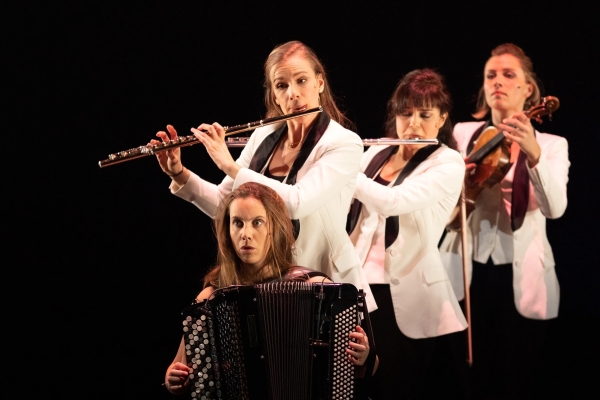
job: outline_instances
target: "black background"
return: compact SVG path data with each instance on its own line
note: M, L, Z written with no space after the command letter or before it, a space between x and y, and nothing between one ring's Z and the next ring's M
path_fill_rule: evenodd
M275 45L299 39L314 49L328 69L333 90L363 139L381 137L386 102L400 76L415 68L432 67L445 75L455 103L453 121L470 120L474 97L482 81L482 69L493 46L512 41L527 51L544 86L543 94L557 96L562 103L554 118L537 128L567 137L572 165L568 187L569 205L562 219L548 221L548 234L554 250L561 289L560 313L555 334L555 373L546 380L553 393L574 397L590 390L600 352L595 327L600 321L598 282L597 150L599 142L594 123L598 115L598 22L593 19L593 6L578 2L457 2L438 4L433 2L353 3L336 1L316 3L255 2L238 4L197 1L140 2L136 5L105 2L2 2L2 122L5 144L3 212L4 274L4 390L50 398L126 399L171 397L160 385L180 339L179 311L201 290L200 279L216 257L210 218L168 192L169 180L151 157L101 169L96 164L112 153L144 144L169 122L187 136L189 128L205 121L233 125L263 118L262 64ZM201 146L184 149L184 165L214 183L223 178Z

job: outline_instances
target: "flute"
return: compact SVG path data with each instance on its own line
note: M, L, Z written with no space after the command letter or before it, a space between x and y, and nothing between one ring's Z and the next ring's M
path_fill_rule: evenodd
M179 136L174 140L167 142L162 142L156 145L149 145L141 146L109 155L107 159L99 161L100 168L156 154L156 153L179 147L190 146L200 142L194 135L189 136ZM224 127L225 132L225 136L228 136L255 129L264 126L280 122L323 111L323 109L321 106L309 109L300 112L274 117L245 124L237 125L229 127ZM244 147L240 145L230 147Z
M418 138L406 139L382 138L376 139L362 139L363 146L390 145L390 146L397 145L414 145L421 144L434 145L439 143L438 139L422 139ZM228 138L225 142L228 147L236 148L245 146L250 139L246 137L242 137L240 138Z

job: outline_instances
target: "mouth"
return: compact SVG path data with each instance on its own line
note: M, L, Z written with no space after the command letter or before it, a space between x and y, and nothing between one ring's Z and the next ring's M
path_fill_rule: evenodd
M307 110L307 105L301 105L303 106L299 106L291 108L291 112L294 113L301 112Z
M500 91L496 91L492 93L492 96L497 96L504 95L506 94Z

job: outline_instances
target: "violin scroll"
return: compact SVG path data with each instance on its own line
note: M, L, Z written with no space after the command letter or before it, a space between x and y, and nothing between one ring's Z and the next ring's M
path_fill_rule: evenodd
M546 96L541 99L540 104L526 111L525 113L529 118L534 119L539 123L543 123L541 117L548 114L550 120L552 120L552 113L558 109L560 105L560 102L558 98L553 96Z

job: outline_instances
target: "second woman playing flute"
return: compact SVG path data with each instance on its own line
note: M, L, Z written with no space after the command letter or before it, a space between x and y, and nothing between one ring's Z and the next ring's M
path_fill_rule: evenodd
M427 145L374 146L364 153L349 221L350 238L355 245L379 309L370 314L381 363L373 387L379 389L372 397L376 399L400 399L431 398L431 388L444 387L447 396L452 391L449 385L457 385L456 395L467 386L460 387L459 365L451 365L455 359L449 352L454 348L447 341L462 339L454 333L467 329L467 323L460 308L441 260L437 245L459 197L465 172L465 163L455 147L449 115L451 100L441 76L432 70L417 70L409 73L401 80L388 104L387 133L389 137L431 139L438 138L442 145ZM433 367L438 361L446 365L439 375ZM464 358L459 361L466 366Z
M246 182L259 182L274 189L283 199L294 223L296 232L296 263L322 271L337 282L351 283L367 292L366 298L369 311L376 308L356 253L345 229L346 215L352 196L363 147L360 137L343 126L350 123L336 106L323 66L312 50L302 43L295 41L276 47L265 62L265 100L268 117L287 114L322 106L325 111L257 129L253 134L237 160L233 159L224 141L224 130L220 124L202 124L192 132L203 143L214 162L227 175L219 185L207 182L183 166L179 148L159 153L157 157L163 171L172 178L171 189L172 193L194 204L213 219L220 201L230 192ZM158 132L157 136L164 141L176 138L178 134L172 126L168 126L168 132Z

